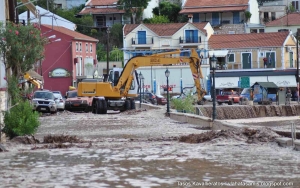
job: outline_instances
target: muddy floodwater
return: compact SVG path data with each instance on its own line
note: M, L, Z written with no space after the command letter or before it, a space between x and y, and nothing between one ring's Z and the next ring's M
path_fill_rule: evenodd
M50 134L61 134L76 135L86 141L69 148L37 149L43 144L26 145L10 142L3 145L10 151L0 153L0 187L141 187L249 187L300 187L300 152L292 149L279 147L275 142L263 142L252 144L247 144L242 140L231 138L220 138L208 142L195 144L183 143L176 140L179 136L206 132L206 130L196 129L194 124L179 123L164 116L162 110L150 110L142 112L127 114L111 114L105 115L61 113L56 116L49 116L40 118L42 123L35 137L42 141L44 136Z

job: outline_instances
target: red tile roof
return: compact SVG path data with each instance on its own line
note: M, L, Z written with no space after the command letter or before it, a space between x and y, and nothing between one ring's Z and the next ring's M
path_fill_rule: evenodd
M237 5L248 5L249 0L187 0L185 4L184 3L184 8L189 7L194 7L196 8L210 6L214 7L219 6Z
M300 13L291 13L275 20L269 22L265 24L267 27L278 26L290 26L294 25L293 26L297 25L300 26Z
M236 34L213 35L212 34L208 42L210 50L211 49L224 49L241 48L245 48L266 47L274 47L283 46L283 45L289 34L289 32L274 32L270 33L258 33Z
M86 5L87 6L94 6L99 5L97 6L112 5L116 5L116 4L118 0L89 0Z
M240 11L244 11L246 10L248 6L230 6L226 7L210 7L194 8L186 8L181 10L180 13L181 14L198 13L209 12L207 13L212 12L223 12Z
M188 23L166 23L164 24L142 24L144 25L159 36L171 36L174 34L185 25ZM131 32L133 30L141 24L126 24L124 27L124 34L125 36ZM206 29L205 31L204 28L207 24L207 22L204 22L200 23L190 23L193 25L204 33L206 33Z
M121 10L117 8L85 8L78 14L82 15L87 14L111 14L115 13L122 14L126 12L123 10Z
M98 42L98 39L93 38L88 36L75 31L70 30L64 27L59 26L55 26L49 25L43 24L42 26L46 27L50 29L52 29L56 31L70 36L74 38L74 39L88 41Z

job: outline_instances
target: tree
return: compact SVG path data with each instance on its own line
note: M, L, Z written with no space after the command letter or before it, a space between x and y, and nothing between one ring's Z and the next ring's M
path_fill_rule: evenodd
M84 6L85 5L80 5L82 6L74 7L71 9L64 10L62 9L57 9L54 13L62 17L71 22L75 23L77 27L76 30L77 31L81 33L86 35L91 36L91 32L93 25L93 19L91 15L84 15L79 18L76 18L75 15L76 15L81 11Z
M160 16L154 15L154 17L152 18L146 19L145 18L143 22L146 23L156 24L161 23L170 23L170 22L167 16L161 15Z
M123 46L123 27L121 23L116 23L118 24L114 24L111 29L110 36L110 42L111 46L116 46L118 48L122 48Z
M44 57L44 46L47 42L47 38L43 37L39 28L37 24L24 26L20 24L16 24L8 22L7 21L6 26L0 23L0 38L3 40L0 40L0 53L4 54L4 59L6 59L5 64L6 70L11 69L13 75L17 77L25 75L23 74L31 69L36 62Z
M125 16L126 16L130 17L132 21L130 22L134 24L139 22L141 19L143 12L144 9L147 8L149 0L118 0L117 4L118 4L120 9L124 9L125 11Z
M170 22L174 22L174 23L178 22L179 18L179 13L181 9L181 7L179 5L165 1L159 3L159 7L155 7L152 12L153 12L153 14L158 16L162 15L167 17L168 18Z

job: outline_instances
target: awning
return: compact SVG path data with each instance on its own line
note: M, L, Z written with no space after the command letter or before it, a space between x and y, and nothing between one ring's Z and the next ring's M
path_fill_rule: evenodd
M289 76L268 76L268 80L269 82L273 82L279 87L297 87L296 79L295 76L291 75Z
M268 77L266 76L251 76L249 77L250 81L250 87L254 84L256 83L254 82L268 82Z
M214 54L215 56L216 57L223 57L227 56L227 55L229 51L227 50L216 50L212 51L209 51L209 55L211 58Z
M216 78L215 82L216 86L217 89L228 88L238 88L239 78L240 77L216 77L215 80Z
M42 76L36 72L32 70L30 70L26 72L29 76L35 79L43 81L41 80L43 80L43 76Z

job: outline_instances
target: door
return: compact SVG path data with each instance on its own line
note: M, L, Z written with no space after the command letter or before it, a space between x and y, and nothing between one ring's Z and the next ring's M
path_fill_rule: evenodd
M268 66L266 67L271 68L275 68L276 61L275 56L275 52L266 52L266 56L268 60L268 65L267 63Z
M185 35L186 43L197 43L198 41L198 30L185 30Z
M251 69L251 62L252 58L251 60L252 56L251 58L251 53L242 53L242 61L243 69Z
M233 12L233 24L239 24L240 22L240 16L239 12Z
M289 56L290 68L293 68L293 52L289 52Z
M217 13L213 12L212 15L212 25L214 26L215 25L219 25L220 24L219 13Z
M138 31L138 44L146 44L146 31Z

